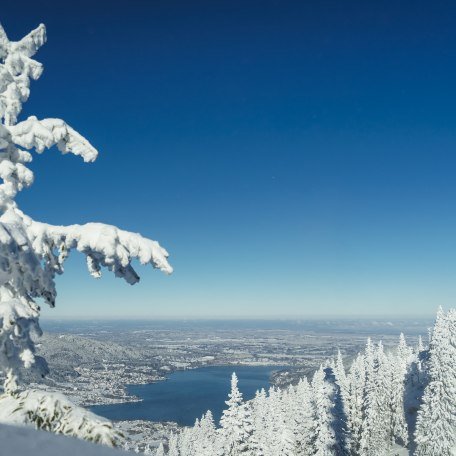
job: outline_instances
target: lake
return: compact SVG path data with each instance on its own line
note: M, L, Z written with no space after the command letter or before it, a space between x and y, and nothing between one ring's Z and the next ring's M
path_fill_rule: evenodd
M196 418L200 418L207 410L211 410L217 423L220 418L230 391L230 382L233 371L237 374L239 381L238 386L243 395L245 400L253 398L257 389L270 387L269 380L272 373L284 368L280 366L210 366L191 370L179 371L170 374L167 380L149 384L127 386L128 392L141 398L141 402L101 405L90 407L91 411L110 420L138 420L161 421L173 421L183 425L193 425Z

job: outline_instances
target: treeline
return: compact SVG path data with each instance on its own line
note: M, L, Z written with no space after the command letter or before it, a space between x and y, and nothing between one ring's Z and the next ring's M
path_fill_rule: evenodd
M155 452L156 456L294 456L329 455L375 456L411 454L439 456L456 455L456 310L451 310L446 314L440 309L427 347L423 346L421 339L416 347L408 346L402 333L396 349L386 353L381 342L377 344L368 339L364 352L357 355L347 371L339 352L336 359L317 370L310 381L303 377L297 385L282 390L275 388L258 391L254 399L244 402L237 386L237 377L233 373L229 398L218 427L209 411L191 427L170 436L166 449L162 444Z

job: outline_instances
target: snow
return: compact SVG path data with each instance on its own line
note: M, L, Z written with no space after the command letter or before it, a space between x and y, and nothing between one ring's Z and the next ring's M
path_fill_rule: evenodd
M4 394L0 396L0 423L20 425L29 425L58 434L81 438L89 441L111 446L119 446L123 440L121 434L113 428L111 422L92 413L81 407L75 405L60 393L51 393L32 389L22 392L15 392L11 394Z
M0 427L0 455L29 456L29 455L46 456L106 456L116 456L127 455L127 453L120 451L82 441L74 438L55 435L47 432L34 430L29 428L12 426L2 424Z
M38 120L35 116L31 116L25 121L9 127L9 131L15 144L28 149L34 148L40 154L47 148L57 145L58 149L64 154L69 152L82 157L85 162L91 162L95 161L98 155L98 151L82 136L68 125L62 119L50 119Z

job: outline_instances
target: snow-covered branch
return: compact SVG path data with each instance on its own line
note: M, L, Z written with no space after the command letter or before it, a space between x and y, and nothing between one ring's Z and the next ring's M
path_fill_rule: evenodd
M29 149L35 149L38 153L42 153L45 148L50 148L56 145L61 152L65 154L69 152L82 157L85 162L92 162L97 158L98 152L85 138L68 125L62 119L50 119L38 120L35 116L31 116L26 120L15 125L9 127L13 142L19 146Z
M92 442L104 444L110 446L118 446L122 439L121 434L114 429L111 422L75 405L61 394L55 393L47 393L36 389L20 393L0 396L0 422L21 425L31 425L39 429L50 431L59 434L81 438Z
M61 250L68 252L75 249L87 256L89 272L97 278L101 275L100 267L105 267L114 272L116 276L124 278L128 283L133 284L139 281L139 277L131 265L132 259L138 259L142 265L150 264L154 267L168 274L173 271L167 260L168 252L155 241L147 239L138 234L121 230L114 226L98 223L89 223L84 225L54 226L39 222L31 221L28 231L33 248L38 255L44 257L48 250L57 247Z

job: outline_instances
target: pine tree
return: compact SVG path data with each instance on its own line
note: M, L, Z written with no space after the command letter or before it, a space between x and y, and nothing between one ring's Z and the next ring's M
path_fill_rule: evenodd
M177 434L173 433L172 433L169 438L168 443L168 456L180 456L179 445L179 438Z
M252 455L254 454L249 445L250 438L253 432L252 425L252 418L249 409L244 402L242 396L237 386L238 382L237 375L233 373L231 381L231 391L229 394L229 399L225 402L229 409L224 409L220 423L221 427L220 434L222 438L223 452L224 456Z
M283 456L292 456L296 454L296 446L295 435L293 431L294 425L294 414L295 394L294 387L290 385L287 390L282 390L280 395L278 397L277 405L275 408L275 417L277 429L277 439L276 454Z
M157 449L155 453L155 456L165 456L165 452L164 448L163 443L160 443L160 444Z
M20 210L15 200L18 193L33 184L34 175L27 165L34 157L26 150L35 150L38 154L55 145L63 154L70 153L79 156L86 162L93 162L97 157L98 151L84 138L61 119L48 119L38 120L34 115L21 122L17 122L23 104L28 98L30 90L30 80L39 78L42 72L42 65L32 58L46 40L46 28L41 25L17 42L9 40L4 30L0 25L0 177L2 181L0 187L0 368L5 376L4 391L12 397L17 392L20 370L24 368L34 368L42 377L48 370L46 361L35 354L35 344L30 334L42 334L39 324L40 308L36 301L41 299L54 308L56 297L55 276L64 273L64 263L71 250L76 250L85 255L90 274L97 278L101 276L101 269L105 268L132 284L138 283L139 277L130 263L136 258L143 264L149 264L170 274L172 269L167 260L168 254L156 241L146 239L137 234L123 231L113 226L96 223L89 223L85 225L55 226L35 221ZM76 426L73 435L80 436ZM39 427L40 420L34 423Z
M376 421L372 440L375 450L375 454L381 455L388 454L391 448L393 440L393 416L391 404L391 366L388 358L385 354L382 342L379 342L376 349L375 356L375 374L377 409L378 416Z
M328 456L336 454L335 451L336 443L334 431L332 427L333 418L331 412L333 406L331 399L333 393L331 385L325 381L325 373L321 365L315 373L312 380L312 386L315 414L315 429L314 452L315 456Z
M342 398L344 402L348 399L349 389L349 384L348 379L346 374L341 352L338 350L336 361L334 364L333 369L337 385L339 386Z
M445 315L442 309L439 309L430 344L429 353L429 382L424 392L422 405L418 413L415 437L417 445L416 452L417 456L437 455L442 456L456 455L456 320L456 310L451 310Z
M268 415L267 411L268 403L267 393L263 387L261 390L256 392L255 397L251 402L251 411L253 431L252 435L256 443L256 454L259 456L266 456L268 445L268 437L269 439L267 420L268 422Z
M389 379L389 365L381 343L375 348L370 339L368 339L366 346L364 358L366 380L365 385L363 404L363 423L361 429L361 436L359 452L360 456L380 456L388 453L391 443L390 434L391 412L390 414L388 385Z
M375 363L374 348L371 339L368 337L364 355L365 379L365 385L363 401L363 421L361 429L360 449L358 453L362 456L371 456L375 450L374 443L375 439L376 425L378 418L378 405L375 374Z
M274 386L269 389L267 403L265 430L266 437L264 447L264 452L265 456L274 456L282 451L282 449L288 436L284 434L286 430L285 424L286 420L284 413L284 404L283 399L286 393Z
M216 445L217 435L215 426L213 418L211 411L207 411L207 412L201 419L199 423L199 427L198 438L196 439L195 448L196 448L195 453L201 456L212 456L216 454Z
M408 443L408 431L405 416L404 404L405 384L407 371L411 360L412 351L407 345L404 335L401 333L396 355L390 355L389 359L391 367L390 394L391 418L392 416L391 431L392 443L396 442L406 446Z
M311 456L313 453L313 443L315 439L315 432L316 426L315 419L316 413L313 401L313 392L308 380L304 377L299 382L296 388L296 395L294 411L294 427L293 429L295 437L297 452L298 456Z
M357 456L361 454L361 439L364 414L364 404L365 386L366 378L364 357L359 353L351 365L347 380L349 392L345 407L345 411L347 418L347 426L346 447L350 454Z

